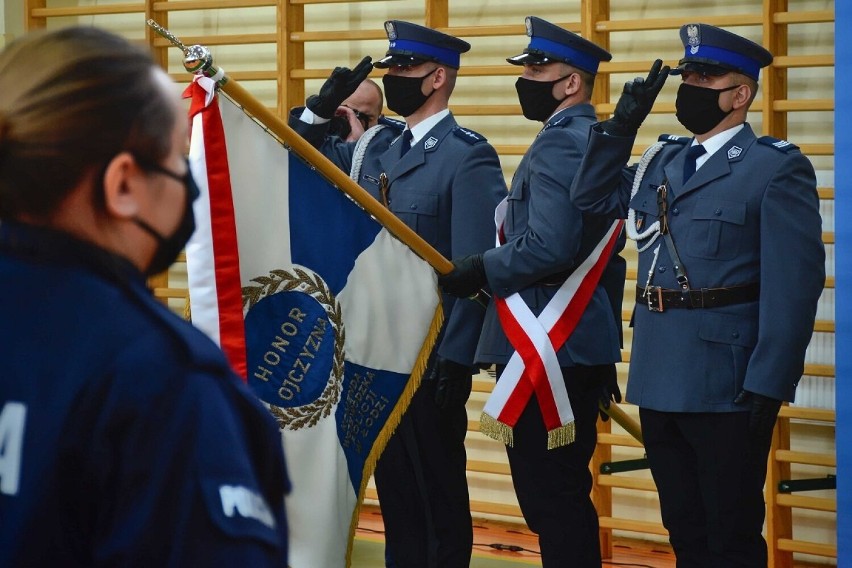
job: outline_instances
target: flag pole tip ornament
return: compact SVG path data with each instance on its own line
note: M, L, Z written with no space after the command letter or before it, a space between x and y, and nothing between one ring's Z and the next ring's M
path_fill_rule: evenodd
M153 19L148 19L146 22L148 26L175 46L182 50L186 54L188 48L171 32L166 28L162 26Z
M184 54L184 59L183 64L187 72L194 74L200 74L214 80L219 87L223 86L227 81L227 77L223 69L214 67L211 51L206 47L201 45L193 45L188 47L179 40L172 32L160 25L152 19L147 20L148 26L155 30L158 34L170 41L173 45L181 49Z

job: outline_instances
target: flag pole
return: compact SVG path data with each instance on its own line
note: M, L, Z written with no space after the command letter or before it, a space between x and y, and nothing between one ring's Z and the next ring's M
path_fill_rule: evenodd
M454 266L428 243L340 169L233 79L229 78L221 67L214 66L211 53L206 47L198 45L187 47L176 36L150 18L146 24L184 52L184 69L193 74L199 73L214 80L222 91L297 154L318 170L320 174L355 201L393 234L441 274L448 274ZM607 410L601 407L611 418L636 439L642 443L641 426L616 405L613 401Z
M454 266L427 242L329 160L237 82L227 76L222 68L214 66L211 53L206 47L198 45L187 47L170 32L152 20L148 20L148 25L184 51L184 68L192 74L200 73L216 81L219 88L246 112L257 120L283 143L304 159L335 186L349 196L400 240L441 274L448 274Z
M609 407L605 408L600 402L598 407L609 416L618 424L630 435L635 439L644 445L643 437L639 423L625 413L625 411L614 402L610 402Z

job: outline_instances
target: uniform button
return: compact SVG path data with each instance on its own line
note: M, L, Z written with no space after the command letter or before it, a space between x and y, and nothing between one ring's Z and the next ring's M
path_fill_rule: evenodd
M667 269L666 266L659 266L658 268L658 272L662 273L666 272Z
M740 333L737 331L733 331L732 333L732 337L736 339L740 337Z
M674 216L679 215L679 209L677 208L675 208L671 211Z
M722 214L722 212L721 208L717 208L714 212L715 215L718 216Z
M410 207L411 210L416 210L417 208L417 204L411 204Z

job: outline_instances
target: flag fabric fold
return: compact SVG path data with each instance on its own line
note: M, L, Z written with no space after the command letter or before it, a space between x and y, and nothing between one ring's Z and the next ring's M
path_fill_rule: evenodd
M293 490L286 500L290 532L290 567L305 568L348 566L360 502L375 463L418 385L442 321L435 271L353 202L225 97L211 97L213 85L198 77L187 91L193 97L190 163L202 194L194 206L198 228L186 250L193 323L220 343L232 363L279 422Z

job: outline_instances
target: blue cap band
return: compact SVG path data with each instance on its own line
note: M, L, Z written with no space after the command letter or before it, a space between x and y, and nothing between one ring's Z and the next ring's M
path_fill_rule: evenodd
M571 62L573 65L596 75L600 61L596 58L586 53L572 48L566 45L540 37L532 37L528 49L534 49L555 54Z
M406 51L411 52L415 55L423 55L436 60L447 65L457 68L460 66L460 53L451 49L443 48L429 44L407 39L397 39L389 43L389 49Z
M759 75L760 66L758 62L739 53L713 46L702 44L698 46L697 51L693 52L691 46L686 47L684 59L689 60L689 59L698 57L728 65L741 70L744 74L749 76L756 80Z

